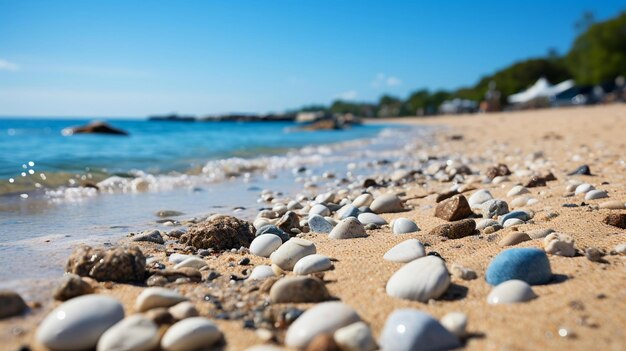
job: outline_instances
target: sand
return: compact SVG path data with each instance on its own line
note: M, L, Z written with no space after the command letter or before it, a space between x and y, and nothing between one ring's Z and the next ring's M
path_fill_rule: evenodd
M447 191L451 183L429 182L425 187L413 182L390 190L402 193L410 212L381 215L389 221L398 217L412 218L422 230L418 233L396 236L388 227L368 232L368 238L335 241L318 234L304 234L304 238L315 242L318 252L336 259L335 269L324 276L332 295L355 308L378 337L388 315L397 308L416 308L439 318L452 311L465 312L469 318L468 330L472 336L465 343L467 350L588 350L592 349L623 350L626 345L626 256L607 255L605 264L589 261L585 256L569 257L550 256L551 269L557 278L554 283L532 287L539 298L523 304L492 306L485 302L491 287L485 282L484 273L491 259L503 249L497 244L512 228L500 230L488 240L488 235L473 236L455 240L446 240L428 235L429 230L446 221L433 217L435 198L426 194ZM437 144L424 146L415 152L424 151L431 155L461 154L470 157L483 156L484 162L472 165L473 170L482 172L499 161L512 167L523 164L529 155L541 150L557 180L530 190L539 203L528 207L536 213L533 224L518 226L520 231L548 228L571 235L578 250L593 246L609 253L617 244L626 243L626 231L601 223L606 214L626 212L622 210L595 210L587 206L564 208L563 203L582 203L582 197L563 197L568 179L581 179L609 192L611 200L626 201L626 105L604 106L428 118L389 119L387 122L444 126L436 133ZM384 261L381 256L393 245L410 238L416 238L429 245L426 251L437 251L449 265L457 263L475 270L479 279L468 281L452 278L453 285L443 298L429 303L411 302L390 297L385 294L385 282L402 265ZM5 350L15 350L24 345L42 349L32 341L36 325L57 302L46 299L25 315L0 321L0 340ZM261 342L252 330L242 328L242 321L217 321L226 338L225 350L241 350ZM128 315L132 313L134 300L143 288L126 284L100 283L97 292L118 297L124 304ZM210 266L224 275L241 273L242 266L228 267L228 263L240 261L242 254L226 253L208 261ZM488 188L496 198L506 199L506 192L520 180L512 176L511 181L496 185L473 184L477 188ZM566 173L586 162L595 176L567 177ZM516 247L542 247L542 239L523 242ZM177 286L185 294L198 288L194 283ZM269 263L267 259L247 255L254 265ZM194 301L201 312L208 310L207 302ZM462 140L450 141L450 135L462 135ZM556 219L545 218L548 212L558 213ZM604 200L587 201L593 206ZM566 329L568 336L559 336Z

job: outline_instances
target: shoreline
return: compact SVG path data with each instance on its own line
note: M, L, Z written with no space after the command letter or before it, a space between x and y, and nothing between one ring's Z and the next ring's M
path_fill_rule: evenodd
M377 338L380 334L388 315L397 308L413 308L427 312L439 319L449 312L462 310L469 318L468 332L481 336L466 339L466 348L471 350L522 349L619 349L626 341L623 331L626 322L621 315L626 305L624 256L608 254L615 246L626 242L624 231L601 223L608 213L625 213L625 210L594 209L601 202L607 200L626 201L626 165L623 158L623 132L626 128L626 105L613 105L584 108L531 111L473 116L440 116L435 118L385 119L376 122L446 127L435 134L435 140L414 140L397 151L398 160L389 166L377 165L377 159L354 160L356 167L374 179L392 179L384 187L367 189L376 197L387 192L399 194L409 211L380 214L387 222L402 217L414 220L422 231L412 234L394 235L388 226L367 231L368 237L336 241L322 234L304 233L301 237L315 243L318 252L336 260L334 270L325 272L324 279L330 294L356 309ZM486 267L494 256L503 249L497 244L503 237L517 230L505 228L494 233L449 240L429 235L430 230L446 222L433 216L436 195L448 191L453 183L429 177L428 164L451 159L451 164L468 166L473 174L461 176L459 180L467 197L479 189L489 189L495 198L513 202L506 194L514 184L525 181L531 174L553 172L557 180L529 190L538 203L519 207L531 209L535 214L533 221L514 228L523 231L550 228L574 237L576 249L595 247L607 253L604 263L591 262L584 255L573 257L549 256L554 274L564 277L560 282L532 287L539 298L516 305L489 306L485 300L491 289L484 280ZM452 276L452 286L443 298L427 303L413 302L390 297L385 292L386 281L402 265L382 260L383 255L389 248L409 238L416 238L443 257L449 270L453 263L476 270L479 279L465 280ZM215 316L215 310L201 298L208 290L227 291L231 285L228 278L232 274L240 276L242 271L271 261L242 251L212 254L204 258L212 270L222 275L212 283L170 283L169 288L178 289L195 304L201 315ZM0 329L8 331L17 327L23 331L17 335L1 333L0 340L14 348L27 344L38 350L42 347L31 343L36 325L57 303L43 297L42 307L34 308L24 316L0 320ZM225 350L240 350L262 342L254 331L242 328L242 320L231 321L217 320L216 324L225 335ZM131 314L136 296L145 288L130 284L91 282L98 293L117 297ZM589 182L609 193L609 199L584 201L578 196L564 197L566 186L574 179ZM173 240L162 246L150 243L132 242L167 267L172 267L165 254L174 252L189 253L186 247ZM337 172L337 178L346 177L349 183L336 183L330 177L317 188L305 189L300 193L313 195L346 188L350 184L362 183L366 177L350 176L350 167L342 173ZM481 183L485 170L499 163L507 164L513 173L508 180L498 184ZM588 164L595 177L565 175L582 164ZM269 309L310 308L315 304L273 304ZM542 240L531 240L515 246L544 248ZM364 188L356 186L340 196L353 198ZM251 265L243 267L237 264L244 257L251 259ZM276 195L274 202L288 201L284 196ZM279 329L274 332L281 339L285 331ZM130 241L127 237L115 245L124 245ZM563 328L569 331L565 337L558 335ZM304 178L321 177L321 171ZM237 282L234 287L245 287L246 282ZM273 207L276 203L265 202L263 207ZM566 203L573 203L578 207L562 207ZM428 156L437 157L432 163Z

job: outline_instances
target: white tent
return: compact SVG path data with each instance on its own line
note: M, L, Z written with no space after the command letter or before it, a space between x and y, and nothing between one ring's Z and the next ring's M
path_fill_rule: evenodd
M508 99L509 102L514 104L519 103L525 103L533 100L537 98L546 97L552 97L564 91L569 89L574 86L574 80L567 80L560 83L556 85L551 85L546 79L542 77L536 83L526 90L509 96Z

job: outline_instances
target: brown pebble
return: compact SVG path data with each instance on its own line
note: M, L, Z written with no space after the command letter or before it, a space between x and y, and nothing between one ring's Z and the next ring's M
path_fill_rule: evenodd
M27 309L27 305L18 293L6 290L0 290L0 319L14 316L20 314Z
M339 347L335 342L332 335L326 334L321 334L313 338L311 342L307 345L306 351L342 351Z
M473 214L473 213L465 196L461 195L456 195L452 197L439 203L436 208L435 212L435 216L442 219L449 221L455 221L463 219Z
M531 238L527 233L521 232L512 232L508 234L499 242L499 246L513 246L523 242L531 240Z
M598 249L594 247L590 247L586 249L584 253L588 260L592 261L593 262L607 262L602 258L604 255L604 253Z
M471 235L475 234L476 222L472 219L465 219L455 222L441 225L434 228L429 232L429 235L442 236L451 239L457 239L465 237Z
M60 284L54 291L53 294L54 299L61 301L65 301L78 296L89 294L93 292L93 288L85 281L79 276L75 274L68 274L64 275Z
M320 279L314 277L304 276L299 276L295 277L286 277L279 280L274 284L270 290L270 299L272 303L292 303L319 302L327 300L330 298L329 293L324 284Z
M435 199L436 203L440 203L442 201L450 198L460 193L456 190L452 190L447 192L438 194Z
M265 279L261 285L260 287L260 291L266 293L268 293L271 289L274 284L281 278L277 277L270 277L266 279Z
M175 319L170 313L167 308L156 308L146 311L144 314L147 318L153 321L158 325L171 324L175 323Z
M608 215L604 218L603 223L616 227L623 229L626 229L626 213L613 213Z

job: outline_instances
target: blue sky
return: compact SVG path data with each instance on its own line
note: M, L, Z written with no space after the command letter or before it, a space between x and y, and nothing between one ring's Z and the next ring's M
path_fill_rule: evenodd
M573 24L587 10L601 20L614 16L626 8L625 2L615 0L519 1L321 1L50 1L0 0L0 116L138 116L172 112L193 114L279 111L312 103L328 103L337 98L373 101L385 92L404 97L417 88L450 89L475 83L481 76L521 59L543 55L552 47L564 54L577 34Z

